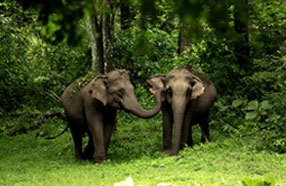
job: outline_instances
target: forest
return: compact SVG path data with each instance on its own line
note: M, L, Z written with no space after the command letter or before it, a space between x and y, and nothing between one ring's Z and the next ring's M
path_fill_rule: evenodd
M282 0L79 0L1 0L0 8L0 185L58 185L173 186L235 186L279 186L286 185L286 1ZM174 104L184 105L185 110L179 111ZM179 100L178 95L182 95L185 102ZM123 87L115 89L121 82Z

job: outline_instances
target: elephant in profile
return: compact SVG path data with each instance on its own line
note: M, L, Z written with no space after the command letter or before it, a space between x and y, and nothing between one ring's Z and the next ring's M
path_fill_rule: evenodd
M191 65L182 65L184 66L177 67L172 70L166 75L154 75L148 78L146 81L150 87L150 91L154 93L160 89L164 88L165 90L161 97L163 117L163 148L166 153L170 155L177 155L179 150L185 147L186 145L191 146L193 145L192 134L192 125L199 123L202 133L202 137L201 139L203 142L210 139L208 117L211 106L212 106L216 96L216 88L210 79L204 75L194 70ZM172 140L173 128L174 128L173 144Z
M134 92L134 88L130 81L128 74L120 71L113 71L103 75L96 76L88 83L79 90L74 93L75 82L67 87L62 96L62 102L68 121L68 125L71 131L74 143L76 156L77 160L92 159L95 151L95 161L101 163L107 159L107 153L111 135L116 123L116 117L117 109L122 109L135 115L142 118L149 118L155 116L160 111L161 105L160 97L161 92L159 89L155 95L156 102L154 107L149 110L144 110L138 102ZM89 135L89 141L83 153L82 151L82 137L85 132Z

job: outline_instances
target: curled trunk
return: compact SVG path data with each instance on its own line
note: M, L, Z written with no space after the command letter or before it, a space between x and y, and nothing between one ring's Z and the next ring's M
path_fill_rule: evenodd
M127 107L126 106L124 107L135 115L141 118L149 118L153 117L160 111L161 107L161 90L158 90L155 95L155 105L152 109L148 110L144 109L138 102L134 94L133 102Z

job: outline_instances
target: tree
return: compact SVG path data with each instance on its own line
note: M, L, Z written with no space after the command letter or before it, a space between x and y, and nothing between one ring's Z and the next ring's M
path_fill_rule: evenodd
M103 38L104 58L105 72L108 72L113 70L114 69L113 60L112 55L113 57L113 46L114 20L114 14L113 10L114 6L112 5L110 0L103 0L103 6L105 10L105 11L103 14Z
M89 44L91 49L92 55L92 70L103 74L104 72L104 65L103 46L103 42L102 23L102 16L100 16L96 15L95 11L93 15L88 15L86 18L86 23L85 21L86 27L86 29L89 36ZM95 6L94 9L96 8Z
M121 29L124 30L128 29L130 26L131 21L130 4L129 0L120 0L120 12L121 18L120 16L121 20L120 18L121 24Z
M183 53L185 51L186 47L190 46L191 44L191 33L189 32L190 28L189 30L190 25L186 23L181 23L180 27L179 25L179 30L178 47L178 53L179 55ZM189 51L189 55L191 55L191 51Z
M248 24L249 20L248 5L248 0L240 0L239 2L238 0L234 6L234 28L235 32L237 35L237 37L235 41L235 49L234 51L237 59L237 63L239 64L242 69L247 69L248 66L249 68L250 52L249 41Z
M27 8L32 7L39 10L41 16L40 19L44 22L44 27L42 33L47 37L45 38L53 43L69 42L69 44L76 45L81 39L83 35L80 20L86 19L85 22L85 27L88 34L89 45L91 49L92 57L92 69L99 73L105 73L114 69L112 55L113 57L113 34L115 10L116 7L114 2L110 0L95 1L91 0L86 0L79 4L77 0L65 1L58 0L52 1L21 0L22 5Z

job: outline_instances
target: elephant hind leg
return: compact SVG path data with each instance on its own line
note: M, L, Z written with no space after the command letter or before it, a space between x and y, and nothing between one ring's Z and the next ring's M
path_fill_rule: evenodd
M205 118L199 122L200 127L202 132L201 142L203 142L203 143L207 141L210 141L210 137L209 126L208 116L205 116L207 117L203 117Z
M95 150L94 151L94 146L91 134L89 133L88 132L89 139L88 143L84 151L84 159L91 160L93 159L93 155Z
M189 127L189 132L188 139L187 143L189 147L192 147L193 145L192 130L192 123Z
M82 136L81 131L80 133L78 129L77 131L74 127L70 127L74 143L75 147L76 159L78 160L82 160L84 159L82 151Z

